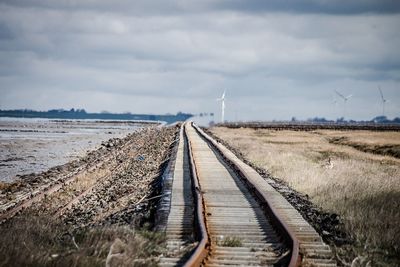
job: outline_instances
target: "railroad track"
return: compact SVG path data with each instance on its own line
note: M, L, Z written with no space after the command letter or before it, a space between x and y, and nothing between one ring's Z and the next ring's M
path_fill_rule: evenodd
M185 123L181 131L177 155L173 172L173 178L171 187L170 210L165 230L167 238L167 246L168 252L160 260L160 266L299 266L336 266L330 249L316 232L288 202L276 191L253 169L241 161L231 152L206 134L196 126L191 123Z
M106 153L97 158L95 162L85 163L66 174L53 177L50 182L43 184L32 190L25 190L17 193L15 199L11 201L2 201L0 204L0 224L11 218L19 212L31 206L45 197L58 191L67 185L75 181L75 180L78 175L90 172L107 164L116 159L121 155L128 152L128 151L134 144L134 140L129 140L118 150L111 153ZM66 209L85 195L90 192L90 188L83 192L69 203L62 207L57 211L55 215L59 215ZM122 166L116 165L114 168L116 170ZM100 180L105 178L106 176L100 178Z

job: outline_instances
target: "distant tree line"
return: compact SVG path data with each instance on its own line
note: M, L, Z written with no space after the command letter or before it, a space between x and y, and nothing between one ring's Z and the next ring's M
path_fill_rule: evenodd
M336 120L328 120L322 117L321 118L317 117L308 119L307 122L316 123L380 123L395 124L400 123L400 118L398 117L397 117L392 120L389 119L385 116L377 116L371 120L361 121L350 120L346 120L342 117L343 118L339 118L335 121ZM296 120L293 116L292 121L296 121Z
M98 113L89 113L82 109L75 109L73 108L69 110L59 109L53 109L46 111L38 111L27 109L5 110L0 110L0 117L8 117L31 118L38 118L61 119L89 119L112 120L141 120L160 121L164 121L168 123L173 123L179 121L184 121L193 116L192 114L185 113L179 112L175 115L171 114L160 115L148 114L132 114L128 112L126 113L112 113L105 111Z

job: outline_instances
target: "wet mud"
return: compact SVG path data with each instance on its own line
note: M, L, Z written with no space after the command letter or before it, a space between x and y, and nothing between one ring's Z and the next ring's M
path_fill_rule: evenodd
M24 175L43 172L53 167L65 164L73 160L78 159L83 156L89 151L98 148L101 143L111 138L121 138L131 132L141 128L150 126L152 125L140 122L106 121L53 120L37 119L14 119L0 118L0 182L11 182L17 180L19 175Z

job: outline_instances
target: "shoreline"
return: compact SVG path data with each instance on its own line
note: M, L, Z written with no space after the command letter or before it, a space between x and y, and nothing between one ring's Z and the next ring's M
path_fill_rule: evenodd
M90 151L99 147L110 138L121 138L138 129L146 127L151 127L154 125L140 122L109 122L105 123L96 121L67 121L35 120L27 119L25 120L0 120L0 155L0 181L5 182L11 182L19 176L45 171L53 167L65 164L72 160L78 159Z
M3 203L6 197L12 198L25 193L31 192L35 188L39 189L49 181L54 184L61 185L60 189L45 196L17 213L14 217L3 222L0 226L0 231L3 238L0 244L0 254L4 262L15 263L16 257L21 258L16 261L23 265L29 262L38 265L55 265L67 266L71 261L83 263L88 260L92 263L104 263L107 259L107 252L111 251L116 245L125 247L127 252L129 246L154 246L154 250L146 252L146 257L141 259L146 262L154 262L160 251L163 238L161 234L150 232L146 229L150 229L154 220L154 202L146 200L157 195L157 181L161 175L175 143L179 126L173 127L158 127L146 128L133 133L122 139L114 138L103 144L99 149L92 151L85 157L62 166L58 166L46 172L23 178L24 183L15 184L1 189ZM66 240L60 240L48 248L46 237L54 234L67 234ZM9 244L13 239L7 237L11 233L16 234L15 240L24 239L30 253L18 243ZM32 239L38 229L50 232L42 233L43 243L36 244ZM94 256L88 251L93 246L102 246L105 254ZM130 250L123 262L124 265L139 256ZM69 174L75 170L72 181L66 183L62 178L64 174ZM113 235L112 243L107 237L104 241L106 233ZM42 252L36 250L35 246L45 246ZM44 225L51 225L51 229L42 229ZM25 230L21 233L16 230L21 228ZM39 253L44 253L49 256L43 257ZM53 259L51 255L59 255ZM98 240L93 244L93 238ZM25 257L20 256L25 253Z

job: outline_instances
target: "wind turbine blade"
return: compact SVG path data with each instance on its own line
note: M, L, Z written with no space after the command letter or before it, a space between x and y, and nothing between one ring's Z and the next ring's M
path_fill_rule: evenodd
M347 96L346 99L346 100L351 98L353 95L351 94Z
M378 87L381 97L382 101L385 101L383 94L383 93L380 87Z
M336 90L334 90L338 96L339 96L345 100L346 98L340 93Z
M224 89L224 91L221 98L222 99L226 98L225 97L226 89Z

